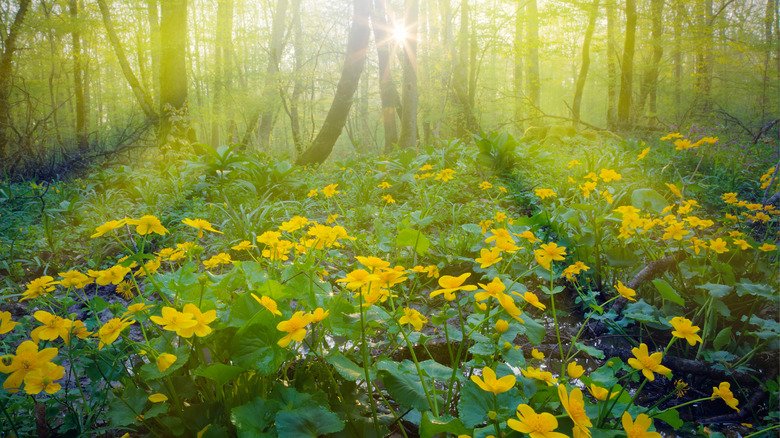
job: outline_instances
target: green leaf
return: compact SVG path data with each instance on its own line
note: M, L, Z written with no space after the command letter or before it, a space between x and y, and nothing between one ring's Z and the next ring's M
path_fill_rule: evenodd
M278 402L258 397L246 404L231 409L231 422L236 427L239 437L254 437L260 435L273 424L275 416L280 407Z
M246 368L253 368L263 375L270 375L276 372L286 358L287 350L278 346L277 342L281 335L274 325L274 319L266 315L262 315L249 321L237 331L231 343L232 359L236 365Z
M747 294L776 301L777 299L777 291L770 286L765 284L757 284L746 281L740 283L736 283L736 291L738 296L742 296L747 293Z
M701 285L696 286L696 288L704 289L708 291L710 295L714 298L721 298L729 294L733 288L732 286L718 284L708 283Z
M732 327L726 327L719 332L716 336L713 341L713 347L715 350L719 350L730 343L731 339L732 331Z
M382 370L379 375L386 388L389 395L398 403L403 406L416 409L423 411L429 410L430 406L421 382L419 376L403 372L397 369L390 369Z
M185 365L189 358L190 350L186 347L180 347L173 352L176 357L176 361L168 368L164 371L160 372L156 363L147 363L142 366L139 374L144 380L149 381L162 378L170 375Z
M216 363L209 366L201 366L194 371L195 375L204 377L214 381L221 386L233 379L244 371L244 368L220 363Z
M523 327L526 335L531 343L535 345L540 345L544 339L546 332L545 327L529 316L524 313L519 316L525 322L521 326L521 332L523 332Z
M683 426L684 422L680 419L679 412L675 409L668 409L654 417L663 421L670 425L673 429L678 430Z
M441 382L445 382L449 380L452 376L453 371L451 367L448 367L437 362L431 359L424 361L419 363L420 367L425 374L430 377L436 380ZM462 377L462 375L456 372L456 377Z
M655 279L651 281L662 297L665 299L680 305L682 306L686 305L684 299L677 294L677 293L668 282L662 279Z
M402 229L396 238L396 245L399 247L411 246L415 252L421 255L425 254L430 246L430 242L425 235L418 231L410 228Z
M354 381L365 378L364 369L348 358L340 353L337 352L326 357L327 362L334 366L335 370L344 378L350 381Z
M308 437L315 438L321 435L333 433L340 431L344 428L344 423L340 421L334 413L320 406L315 406L286 411L281 411L276 414L276 429L280 438L288 438Z
M655 190L647 188L643 188L634 190L631 197L632 203L634 207L644 211L648 210L660 214L668 205L668 203L664 197Z
M454 418L446 415L437 418L428 412L423 412L419 433L422 438L430 438L437 434L445 433L449 433L456 436L465 434L469 434L469 432L458 418Z

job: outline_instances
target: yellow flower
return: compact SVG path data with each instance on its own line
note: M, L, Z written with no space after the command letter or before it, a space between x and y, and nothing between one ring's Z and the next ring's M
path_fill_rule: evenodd
M389 183L385 181L381 183L376 187L383 189L386 189L391 187L391 183L390 185Z
M479 184L479 186L481 189L482 190L487 190L493 187L491 183L487 181L483 181L483 182Z
M532 292L526 292L522 294L522 295L516 292L511 292L514 294L519 296L531 305L541 310L545 310L546 306L542 303L540 301L537 295Z
M331 184L326 186L322 189L322 191L323 195L328 198L329 198L337 194L342 193L336 189L338 185L339 184Z
M99 285L105 285L112 284L117 285L122 282L131 269L120 265L116 265L108 269L100 271L89 270L88 275L95 278L95 282Z
M537 243L541 242L541 240L535 237L533 233L529 230L526 230L518 235L518 237L525 239L531 243Z
M128 310L122 316L123 318L126 317L134 315L139 312L154 307L143 302L139 302L131 305L127 307Z
M186 218L182 220L183 223L192 227L198 230L198 237L199 239L203 237L203 232L204 230L218 233L223 235L223 233L213 228L211 224L207 221L203 219L192 219Z
M521 369L521 373L527 378L531 378L543 381L549 386L553 386L553 384L557 383L558 378L553 378L552 373L550 372L540 371L542 370L538 368L529 367L526 369Z
M106 232L112 231L123 226L127 223L126 219L119 220L112 220L105 223L99 226L95 229L95 233L90 236L92 238L103 236Z
M0 314L0 334L4 334L9 332L13 330L15 326L21 323L12 321L12 314L8 311L2 311Z
M737 406L739 402L733 395L732 391L730 389L730 382L721 382L718 387L713 387L713 393L711 399L718 397L722 398L727 405L738 412L740 412L740 410Z
M371 256L366 257L364 256L356 256L355 258L363 265L368 268L375 272L380 269L388 268L390 265L390 263L381 259L377 257Z
M572 378L577 378L581 377L584 373L584 368L576 363L577 362L572 361L567 364L567 374Z
M191 327L182 328L177 331L177 335L187 338L192 337L193 334L199 337L204 337L211 333L212 329L208 325L217 318L216 310L210 310L204 313L195 305L190 302L183 307L183 314L187 314L191 315L196 324Z
M49 362L45 362L41 366L30 371L24 378L25 387L25 392L32 395L36 395L43 391L49 394L53 394L57 392L61 389L61 385L54 382L64 377L65 371L65 367Z
M696 344L696 342L702 343L703 341L701 337L695 333L701 329L696 326L692 326L692 321L686 318L678 316L671 319L670 323L673 327L672 336L684 339L692 346Z
M628 438L662 438L662 435L657 432L647 431L652 425L652 419L645 414L639 414L635 421L633 420L628 412L624 412L622 418L622 424Z
M450 180L454 179L454 174L457 173L453 170L451 169L444 169L444 170L436 174L435 179L436 180L442 180L442 182L446 182Z
M638 348L633 348L632 352L636 358L628 358L628 364L635 369L640 370L648 380L652 381L655 379L653 372L663 375L670 374L671 370L661 364L663 354L661 352L657 352L650 355L648 352L648 346L642 342Z
M47 348L38 352L38 345L32 341L24 341L17 347L15 355L7 355L0 358L0 372L9 374L2 387L13 393L17 392L28 373L32 371L40 368L56 356L58 352L57 348Z
M533 348L531 353L532 357L538 360L543 360L545 357L544 353L540 352L537 348Z
M574 423L573 434L573 438L588 437L592 437L589 428L593 426L590 419L589 419L585 410L582 391L578 388L574 388L569 395L564 385L558 385L558 392L562 405L567 413Z
M680 190L677 188L675 184L669 183L665 183L665 184L673 194L680 198L683 198L683 196Z
M318 193L318 189L312 189L308 192L307 197L316 197Z
M635 297L636 295L636 291L626 286L625 287L621 281L618 281L618 283L616 287L618 293L625 298L631 301L636 301Z
M323 320L328 317L330 311L326 311L322 308L318 308L311 314L312 316L312 322L315 323L321 322Z
M420 331L424 324L428 322L427 318L418 311L412 308L407 307L403 309L405 315L398 319L398 324L411 324L416 330Z
M55 282L52 276L43 276L31 281L27 286L27 288L23 295L25 295L19 300L21 301L32 298L36 298L54 290L59 282Z
M177 356L167 353L163 353L157 358L156 362L159 372L163 372L176 362Z
M594 385L596 384L591 384L588 388L591 393L596 399L600 401L604 401L608 398L611 399L618 395L618 392L614 392L610 393L610 391L604 388Z
M161 235L167 234L168 230L163 226L158 218L152 215L146 215L138 219L128 219L126 223L136 226L136 232L141 235L146 235L154 232Z
M479 386L482 390L496 394L502 393L508 391L513 388L516 382L515 376L511 374L498 379L495 372L489 367L484 367L482 370L482 378L473 374L470 379Z
M484 269L502 260L501 254L501 250L495 247L490 249L486 248L482 248L480 251L480 257L474 258L475 262L480 263L480 267Z
M445 299L452 302L455 298L455 292L459 290L466 291L472 291L477 289L477 287L473 285L462 285L465 281L472 273L465 273L457 277L445 275L438 279L438 284L443 288L431 292L430 298L443 294Z
M615 181L619 180L623 177L612 169L602 169L600 172L599 177L605 182Z
M72 323L72 321L50 313L45 311L39 310L33 314L34 318L43 324L43 325L32 330L30 337L37 343L40 339L47 340L54 340L60 337L68 344Z
M265 296L258 298L258 296L251 292L251 296L262 305L269 311L274 315L280 316L283 314L278 309L277 303L273 299L269 297Z
M161 393L156 393L148 396L148 400L154 403L164 402L168 400L167 396Z
M770 244L766 242L757 248L757 249L764 252L768 252L777 249L777 246L773 244Z
M577 160L572 160L567 164L567 168L570 169L574 166L577 165L583 165Z
M731 251L726 247L727 243L727 242L722 240L720 237L715 240L710 239L709 241L710 245L710 249L711 249L717 253L720 254Z
M64 287L73 287L79 289L84 287L89 284L93 281L90 277L80 272L73 270L59 273L58 274L62 279L59 283Z
M483 292L477 292L473 297L478 301L483 301L488 298L493 297L497 298L499 294L502 294L506 287L503 283L499 277L495 277L491 282L486 285L478 282L479 287L485 291Z
M304 313L302 310L294 313L290 319L279 323L276 327L279 331L287 332L287 334L278 341L277 344L282 347L287 347L293 340L299 342L303 340L307 333L306 326L311 323L313 319L313 315Z
M251 242L245 240L230 248L237 251L248 250L251 248L256 248L256 245L251 244Z
M498 319L495 324L495 328L498 333L502 333L502 334L507 332L509 328L509 324L508 321L502 319Z
M540 248L534 251L536 261L547 270L551 270L551 265L552 261L557 260L559 261L564 260L564 256L566 255L566 248L562 246L560 247L554 242L547 244L542 244Z
M674 149L679 150L685 150L690 149L694 147L690 140L686 139L679 139L674 142L676 148Z
M679 133L670 133L665 136L660 138L660 140L664 141L667 140L671 140L677 138L682 138L683 136Z
M558 427L558 421L552 414L545 412L538 414L528 404L520 404L517 408L517 415L519 420L512 418L508 419L507 424L510 428L521 433L527 434L532 438L568 438L565 434L553 431Z
M550 189L541 188L543 189L536 189L535 191L535 195L541 199L545 199L549 197L553 197L558 195L552 190Z
M293 233L293 232L306 226L310 222L307 218L297 215L285 222L280 225L278 229L281 231L285 231L289 233Z
M98 331L98 336L100 340L99 345L99 351L105 346L115 342L123 330L134 323L135 323L135 319L129 321L123 318L113 318L104 324Z
M579 261L574 264L569 266L563 271L563 275L570 281L574 281L576 279L573 277L583 271L588 271L590 268L580 261Z
M345 278L337 279L336 282L347 282L346 287L351 290L359 289L360 288L371 283L371 282L379 280L378 276L374 274L370 274L368 271L361 269L356 269L347 274Z
M192 328L199 324L194 318L194 315L190 313L182 313L171 307L163 307L161 312L163 316L158 316L154 315L149 318L157 324L163 326L164 330L179 332L180 330Z
M636 161L639 161L646 157L650 150L650 147L646 147L648 148L643 149L636 159Z
M417 169L420 171L424 171L431 170L433 169L432 165L428 164L427 164Z

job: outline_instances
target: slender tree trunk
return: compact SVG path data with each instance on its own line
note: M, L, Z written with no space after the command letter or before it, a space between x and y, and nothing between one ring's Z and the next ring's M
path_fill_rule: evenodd
M50 63L50 68L48 78L48 83L50 102L52 109L52 119L54 127L56 141L58 145L63 146L63 144L59 122L59 93L55 86L54 80L57 76L58 66L62 63L58 62L56 46L57 48L57 43L55 35L51 26L48 26L46 33L47 39L49 43ZM47 22L51 19L51 9L53 5L48 5L42 0L41 3L44 15Z
M524 125L522 121L523 117L523 66L523 37L524 27L523 0L517 0L515 22L515 32L513 44L514 65L513 66L513 83L515 99L514 117L515 121L515 126L518 131L524 130Z
M578 75L572 107L573 126L577 129L580 119L580 110L582 97L590 63L590 46L595 27L599 9L599 0L594 0L591 11L590 11L582 48L582 58L579 75Z
M607 30L607 111L606 115L607 125L607 129L614 130L617 128L617 99L618 91L617 62L618 56L615 36L616 30L616 21L615 0L606 0Z
M161 45L159 23L159 12L157 0L147 0L147 6L150 37L150 44L152 73L151 86L154 103L160 103L160 89L159 85L160 71L160 51Z
M324 162L330 154L336 141L340 135L348 116L354 94L359 82L365 62L370 30L368 25L369 9L369 0L354 0L354 15L348 38L345 60L341 75L333 101L321 129L308 149L296 160L296 164L303 165Z
M13 22L8 32L3 45L4 49L0 57L0 159L6 158L6 149L8 142L8 132L11 122L10 107L9 100L11 91L13 67L12 63L21 26L30 4L30 0L21 0Z
M644 112L645 103L649 101L649 105L648 116L653 119L656 115L656 104L658 75L660 64L663 54L662 37L663 29L662 16L664 4L664 0L651 0L651 38L650 43L653 49L652 58L650 62L646 67L643 75L640 87L639 99L635 109L638 116Z
M697 111L700 116L706 115L710 112L712 104L711 99L711 88L712 60L711 51L713 48L712 10L713 6L712 0L698 0L696 4L697 23L695 35L697 40L696 43L695 83L696 97L695 99Z
M89 148L87 136L86 117L82 71L81 55L81 45L78 0L69 0L69 9L72 22L71 25L73 29L71 33L72 39L72 52L74 76L75 105L76 115L76 121L75 130L78 147L80 151L85 152Z
M220 146L220 132L223 125L224 95L229 77L229 42L231 38L232 26L233 0L219 0L217 8L217 20L215 46L215 75L211 133L211 143L214 148Z
M674 95L676 119L679 122L682 112L681 102L683 62L682 45L682 36L684 31L683 26L685 11L685 0L676 0L674 24L675 33L674 36Z
M162 116L162 123L158 138L161 144L166 143L172 127L171 118L174 112L186 111L186 102L188 94L186 61L187 45L187 0L166 0L161 3L161 15L160 32L162 44L161 48L160 83L161 88L160 109Z
M526 29L527 55L527 71L526 76L528 95L529 100L534 108L533 111L534 115L538 115L538 111L541 107L540 92L541 87L540 78L539 53L539 26L537 0L529 0L526 4L526 10L527 24Z
M294 69L293 90L290 102L290 113L291 129L295 150L296 157L300 155L303 151L303 143L298 106L301 94L303 93L303 82L301 78L304 61L303 40L301 25L301 0L293 0L292 4L293 8L293 18L291 26L294 33L293 40L295 65Z
M285 23L288 4L288 0L278 0L273 22L271 40L269 48L269 57L266 72L263 94L261 98L260 123L258 130L259 144L260 149L264 149L268 147L277 109L277 104L279 73L279 68L282 52L282 42L285 32ZM250 130L254 127L251 125Z
M402 111L400 136L398 142L401 149L416 147L417 141L417 118L418 96L417 71L418 66L417 53L417 34L419 14L419 0L405 0L405 19L404 24L407 33L407 37L403 44L403 84L401 100Z
M476 130L476 121L473 115L469 90L470 86L469 63L469 13L468 0L462 0L461 4L460 19L460 28L458 34L458 52L456 57L453 57L454 62L452 87L461 110L457 126L457 137L464 137L468 132L472 132ZM476 67L472 65L471 68Z
M764 31L765 55L763 70L762 93L761 118L761 126L765 126L766 122L766 109L771 106L771 102L767 96L767 92L769 75L769 66L773 49L773 33L772 31L774 19L777 8L777 4L776 0L767 0L764 22L765 27Z
M158 116L153 107L152 102L148 94L144 89L130 67L123 47L116 34L113 24L109 9L105 0L97 0L101 13L108 38L113 48L125 78L130 86L145 115L152 120L156 120Z
M394 144L398 143L398 135L396 121L396 109L400 104L398 94L393 83L391 67L392 63L391 50L392 39L388 31L390 29L386 16L385 0L374 0L374 6L371 21L376 46L379 75L380 98L382 109L382 120L384 131L384 153L392 152Z
M626 0L626 29L622 63L621 64L621 75L620 90L618 104L618 124L621 129L628 129L631 125L631 109L632 97L633 75L633 62L635 46L635 40L637 16L635 0Z

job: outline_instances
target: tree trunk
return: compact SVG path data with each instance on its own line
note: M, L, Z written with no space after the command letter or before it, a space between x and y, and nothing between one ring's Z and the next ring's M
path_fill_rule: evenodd
M417 34L419 14L419 0L405 0L405 19L404 24L406 31L406 38L403 44L403 84L401 100L402 111L401 116L401 127L398 147L402 149L415 147L417 142L417 117L418 95L417 72Z
M0 57L0 159L6 158L6 148L8 141L8 137L7 133L11 123L10 106L9 100L11 91L13 67L12 63L14 54L17 48L16 44L22 23L30 4L30 0L21 0L13 22L3 44L4 49Z
M616 39L615 41L616 23L615 0L606 0L607 30L607 53L606 57L607 67L607 111L606 115L607 129L612 130L616 130L617 126L617 96L618 92L617 81L617 62L618 57Z
M696 43L695 82L695 87L696 95L695 99L697 112L701 116L708 114L712 108L711 94L712 55L711 55L713 35L712 20L712 9L713 5L712 0L698 0L696 4L696 13L698 21L694 35L697 39Z
M458 32L458 52L456 57L453 57L453 77L452 86L456 98L460 107L460 113L456 132L458 137L464 137L468 132L472 132L476 130L476 122L473 115L469 90L470 86L469 65L469 15L468 0L462 0L461 4L460 19L460 28ZM472 64L471 68L475 68Z
M354 93L358 85L365 61L370 31L368 26L369 8L369 0L354 0L354 15L348 38L345 60L341 75L333 101L321 129L308 149L296 160L296 164L301 165L324 162L330 154L335 143L342 131L350 110Z
M159 12L157 0L147 0L147 6L150 37L151 60L152 68L152 74L151 85L154 102L160 103L160 89L159 85L160 71L160 49L161 45L159 23Z
M216 148L220 145L220 133L222 122L224 99L229 72L229 42L231 38L232 28L233 0L219 0L217 8L217 20L215 46L215 75L211 133L211 145Z
M537 0L529 0L526 4L526 10L527 24L526 29L527 55L527 71L526 75L528 95L528 99L534 108L532 111L535 117L541 107L540 94L540 77L539 54L539 26Z
M674 84L674 92L675 110L677 123L679 123L682 113L681 101L683 64L682 47L682 36L684 31L683 26L685 11L685 0L676 0L675 16L674 21L674 27L675 31L674 38L674 72L673 76Z
M633 74L633 62L635 46L635 38L637 17L635 0L626 0L626 29L622 63L621 64L621 75L620 90L618 104L618 124L621 129L628 129L631 125L631 108L632 96Z
M166 0L161 3L161 14L160 33L162 44L161 48L160 83L161 88L160 109L162 116L162 124L157 137L161 144L166 143L172 127L171 118L174 112L186 111L186 102L188 94L186 61L187 45L187 0Z
M288 4L288 0L278 0L273 22L271 40L269 48L269 57L266 69L265 82L261 99L260 118L260 124L258 130L259 146L262 150L268 147L276 113L279 93L278 89L279 71L279 67L283 48L282 43L285 32L285 21ZM253 129L254 123L248 129Z
M515 99L514 117L515 121L515 126L518 131L523 131L524 125L521 121L523 117L523 105L522 101L523 91L523 57L522 53L523 49L523 42L524 20L522 5L522 0L518 0L515 13L515 32L513 44L514 65L513 66L513 83Z
M72 38L72 52L74 76L75 105L76 115L76 121L75 130L78 148L83 152L87 151L89 147L87 138L86 115L82 72L81 53L81 45L80 28L78 8L78 0L69 0L69 9L72 22L71 21L72 30L71 34Z
M392 39L388 31L389 27L386 17L385 0L375 0L371 21L376 46L379 77L380 96L382 111L382 120L384 131L384 154L392 152L394 144L398 143L398 135L396 121L396 109L399 105L399 97L392 78L392 57L390 56Z
M580 119L580 110L583 92L587 76L590 63L590 46L595 27L599 9L599 0L594 0L589 16L582 49L582 58L579 75L578 75L572 107L573 126L577 129Z
M294 34L293 38L295 62L294 73L294 82L292 96L290 102L290 113L291 129L295 150L295 155L298 156L303 152L303 141L298 110L298 103L303 90L303 84L301 78L304 61L303 40L300 15L301 13L301 0L293 0L293 14L292 27Z
M145 91L129 65L124 49L119 40L115 31L110 13L106 0L97 0L101 13L108 38L114 50L123 73L143 111L147 118L153 120L157 120L158 116L153 107L152 102L147 92Z
M771 102L767 97L767 93L769 74L769 64L771 59L773 42L773 34L772 29L775 15L777 8L777 4L776 0L767 0L764 22L765 26L764 34L765 56L763 70L762 93L762 103L761 126L766 125L766 109L771 106Z
M649 105L648 116L653 119L656 115L656 104L658 73L660 64L663 54L662 37L663 29L662 16L664 4L664 0L651 0L651 38L650 43L653 49L652 58L650 64L646 66L640 86L639 100L636 106L636 114L639 115L644 112L645 103L649 101Z

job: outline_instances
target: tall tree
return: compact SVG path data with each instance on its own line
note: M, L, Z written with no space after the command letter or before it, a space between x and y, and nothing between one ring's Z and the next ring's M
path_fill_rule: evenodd
M515 24L513 44L513 55L514 59L513 70L513 85L515 98L514 101L515 105L514 114L515 126L520 131L524 130L522 121L523 115L523 101L521 97L523 94L523 43L524 17L522 4L523 0L517 0L515 11Z
M406 33L403 43L403 84L401 100L402 111L401 116L401 130L398 143L401 149L415 147L417 141L417 118L418 96L417 71L418 66L417 53L417 35L419 12L419 0L405 0L405 20L404 25Z
M581 63L580 70L577 80L572 106L573 127L578 127L580 119L580 110L583 93L590 63L590 46L599 10L599 0L594 0L589 13L587 25L583 42Z
M151 56L152 72L151 87L154 98L154 102L160 103L160 89L159 85L160 71L160 51L161 45L159 23L159 8L157 0L147 0L147 13L149 28Z
M765 55L763 69L761 119L762 126L766 123L766 109L770 106L770 101L767 96L767 90L769 86L768 82L769 78L769 66L773 50L773 25L777 11L777 0L767 0L764 21L764 33ZM777 61L780 63L780 56Z
M230 82L231 58L230 42L232 38L232 32L233 0L219 0L217 8L217 20L215 44L215 79L212 106L213 104L213 109L211 133L211 143L213 147L218 147L220 143L221 118L223 113L224 95Z
M384 153L391 153L394 145L398 142L398 134L396 122L397 113L396 108L400 106L400 100L392 78L392 68L391 45L394 41L389 31L391 28L386 17L386 0L374 0L374 6L372 10L371 21L377 53L377 61L379 72L379 80L382 120L384 131Z
M160 111L162 115L162 123L160 127L158 138L161 143L165 143L171 130L171 117L175 112L186 111L186 103L188 94L186 61L187 45L187 0L163 0L161 4L161 11L160 34L162 43L161 48L160 83Z
M72 54L73 62L75 99L76 121L75 129L77 142L79 150L84 151L88 150L88 145L86 119L86 113L84 91L84 87L81 58L82 57L78 0L69 0L69 8L71 19Z
M301 131L298 104L303 91L303 82L301 77L304 63L303 35L301 25L301 0L292 0L293 12L293 19L291 24L293 33L294 57L295 62L294 67L293 90L289 106L289 114L291 125L291 129L295 150L296 156L300 155L303 151L303 134Z
M10 104L9 100L13 78L13 62L14 54L17 49L17 42L22 24L30 4L30 0L21 0L13 22L6 34L6 38L3 42L3 50L0 56L0 159L6 158L6 149L8 141L8 131L11 123Z
M147 118L151 120L157 120L158 116L155 110L151 99L133 72L127 59L124 48L121 43L116 33L106 0L97 0L102 17L105 29L110 43L113 48L121 68L126 80L130 86L133 93Z
M684 16L686 15L685 0L676 0L674 20L674 52L673 56L674 68L673 76L674 88L674 105L677 121L681 118L682 109L681 106L683 62L683 52L682 45Z
M265 82L261 99L260 120L260 125L258 129L259 144L260 148L267 148L274 122L277 108L276 102L279 95L279 67L283 48L282 45L285 32L286 15L288 4L288 0L278 0L276 9L272 25L272 30L268 61L266 68ZM249 129L253 129L254 122ZM244 140L249 140L246 136Z
M660 64L663 56L663 47L662 42L663 24L662 19L664 4L664 0L651 0L651 36L650 43L652 47L652 59L645 69L640 86L639 100L636 106L636 114L643 114L645 103L649 101L648 116L652 118L656 117L657 109L657 84Z
M341 134L352 104L352 100L364 66L370 31L368 23L369 11L369 0L353 0L354 8L354 15L348 38L345 59L340 79L338 83L333 101L319 132L310 146L296 159L296 164L303 165L324 162L330 154L336 141Z
M696 39L695 74L695 103L696 109L699 115L706 115L710 110L712 106L711 97L712 65L713 31L713 0L697 0L696 5L697 26L696 24L694 35Z
M637 17L635 0L626 0L626 24L625 39L621 69L621 76L619 97L618 104L618 124L620 128L625 129L629 128L631 124L631 109L632 97L633 75L633 63L635 47L635 40Z
M527 59L526 64L527 68L526 77L528 94L528 98L536 113L541 106L540 94L541 88L539 58L539 22L537 0L529 0L526 4L526 16L527 20L526 31L526 38L527 50L526 55Z
M617 128L617 100L618 90L617 61L618 57L616 40L615 36L616 32L616 9L615 0L606 0L607 32L606 64L607 66L607 110L606 115L607 129L614 130Z
M455 97L460 108L460 113L457 125L457 136L461 137L465 136L467 132L473 132L477 130L470 97L470 82L469 67L474 68L474 64L470 66L469 45L470 36L469 29L469 11L468 0L462 0L460 7L460 27L458 33L458 49L457 56L453 57L453 66L452 87L454 91Z

